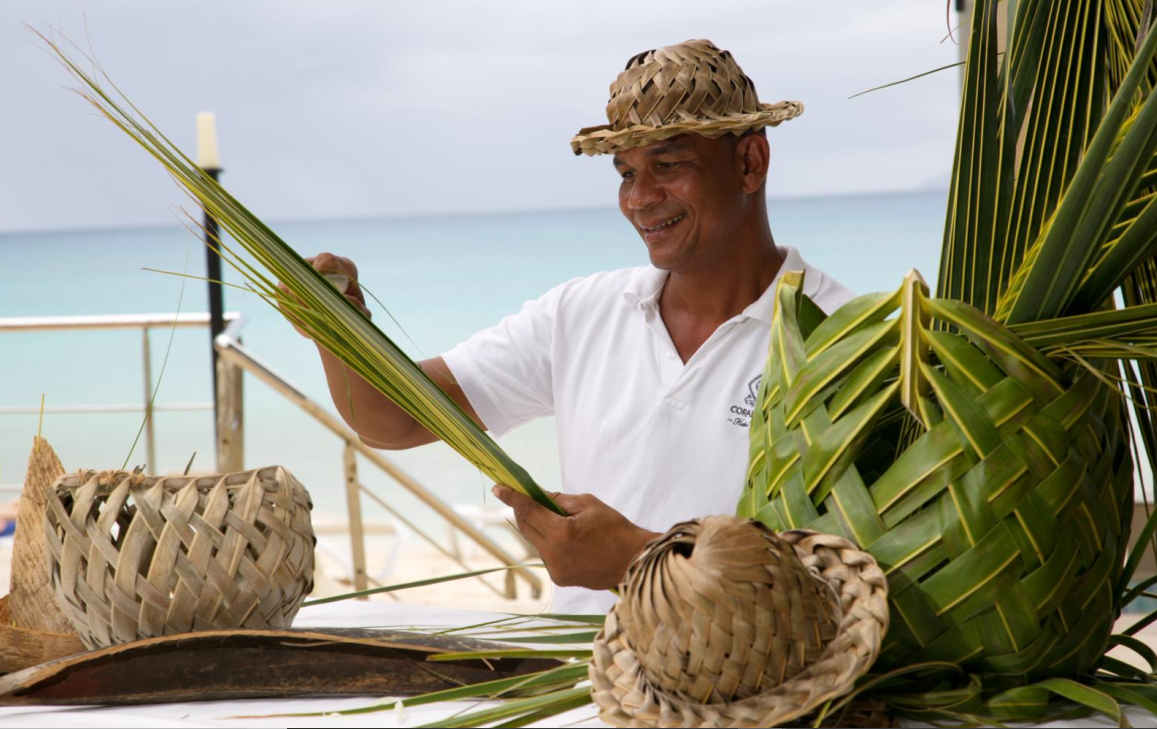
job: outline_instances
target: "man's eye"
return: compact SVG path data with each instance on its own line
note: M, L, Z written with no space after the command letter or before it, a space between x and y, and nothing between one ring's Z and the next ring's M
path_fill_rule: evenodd
M624 180L631 180L634 174L632 171L625 171L621 173L621 178Z
M670 169L676 167L680 162L659 162L657 166L661 169Z

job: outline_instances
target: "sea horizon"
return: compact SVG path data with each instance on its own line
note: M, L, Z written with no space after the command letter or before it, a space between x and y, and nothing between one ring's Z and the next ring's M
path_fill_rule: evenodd
M359 265L361 278L406 330L400 332L374 304L376 322L415 359L439 354L572 277L647 263L645 247L615 207L566 210L268 222L285 240L306 256L325 250L351 257ZM142 271L149 268L204 275L202 244L176 222L127 228L0 233L0 242L20 263L0 272L0 318L172 312L206 311L205 283ZM858 293L896 288L909 268L919 268L934 287L942 234L945 191L769 199L769 215L778 245L799 248L805 259ZM34 407L43 392L50 406L140 403L142 399L141 332L78 332L3 333L7 377L0 381L0 407ZM308 487L319 512L345 514L341 441L256 379L245 378L245 467L284 465ZM315 349L259 298L227 287L224 308L245 314L244 341L254 354L307 395L334 413ZM67 470L121 468L141 422L140 412L45 416L44 435L57 450ZM210 401L209 339L205 329L175 330L167 366L159 378L171 331L159 327L150 336L153 380L160 378L158 405ZM494 503L486 479L444 444L382 454L449 503ZM195 471L213 470L213 420L206 410L156 413L156 473L180 472L196 451ZM547 489L562 489L553 421L546 417L505 434L498 442ZM18 484L38 422L36 414L0 414L0 484ZM423 514L417 502L360 458L360 479L403 513ZM128 464L143 463L143 445L138 445ZM379 508L366 506L367 518L384 517ZM226 282L240 283L233 271L226 271ZM428 515L415 517L421 524L436 524Z
M540 208L480 209L453 210L442 213L419 212L413 213L391 213L356 215L323 215L299 217L270 217L262 219L272 228L283 225L344 222L384 222L420 219L470 217L499 217L515 215L544 215L579 212L617 211L617 206L613 205L600 205L552 206ZM768 204L814 200L835 201L849 199L884 197L899 197L911 195L942 195L947 203L948 186L923 186L891 190L838 192L828 195L809 194L791 195L767 195ZM182 225L182 219L175 216L172 223L142 222L113 225L108 224L90 225L85 224L54 227L6 228L0 227L0 237L44 233L97 233L109 231L129 231L147 229L163 229L175 224Z

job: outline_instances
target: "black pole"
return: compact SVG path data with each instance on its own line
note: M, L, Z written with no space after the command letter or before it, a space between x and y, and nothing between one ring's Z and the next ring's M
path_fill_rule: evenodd
M205 232L208 290L208 299L210 319L210 337L211 367L213 380L214 430L215 435L214 448L216 453L219 444L218 417L220 404L218 400L218 376L217 372L218 356L214 343L216 338L224 329L224 314L221 259L217 252L220 231L218 221L206 210L203 223ZM222 170L217 167L203 170L217 182Z

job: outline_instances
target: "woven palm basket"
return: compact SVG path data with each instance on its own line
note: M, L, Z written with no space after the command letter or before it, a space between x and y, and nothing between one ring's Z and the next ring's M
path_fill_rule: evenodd
M315 540L310 520L311 501L304 487L285 468L271 467L239 473L194 477L148 477L120 471L82 471L61 476L49 494L45 525L53 585L60 606L85 645L93 649L161 635L211 629L288 627L306 595L312 590Z
M597 638L589 671L594 700L604 721L625 727L775 727L812 711L822 703L845 694L875 660L888 624L886 579L871 557L843 538L800 530L777 535L751 519L715 516L678 524L653 543L630 565L620 595Z
M0 674L16 671L84 651L84 647L61 610L52 587L43 530L18 528L14 536L11 556L9 593L0 598ZM34 438L18 509L18 524L38 525L43 523L49 491L65 470L49 442L38 436Z
M1046 677L1083 675L1103 656L1119 608L1114 587L1121 575L1134 485L1120 392L1095 362L1083 367L1047 355L1047 342L1028 324L1011 331L965 303L930 298L920 275L912 271L899 291L857 297L827 318L801 294L802 273L789 273L779 284L767 365L753 422L749 481L738 511L777 530L806 528L844 536L872 555L888 577L892 623L876 671L942 660L984 677L986 688L1013 687Z

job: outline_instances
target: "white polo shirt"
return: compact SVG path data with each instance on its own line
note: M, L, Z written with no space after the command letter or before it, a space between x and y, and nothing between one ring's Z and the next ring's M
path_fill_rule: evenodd
M737 316L723 323L685 364L681 361L658 310L658 299L668 273L649 266L601 273L568 281L442 356L486 427L497 436L530 419L553 414L556 418L564 491L593 494L643 528L661 532L680 521L711 514L733 514L742 491L748 459L748 428L767 354L777 277L760 298ZM851 292L825 273L807 264L794 248L780 248L786 257L780 271L805 270L804 293L829 314L852 297ZM610 592L556 587L552 610L565 613L605 613L615 601Z

